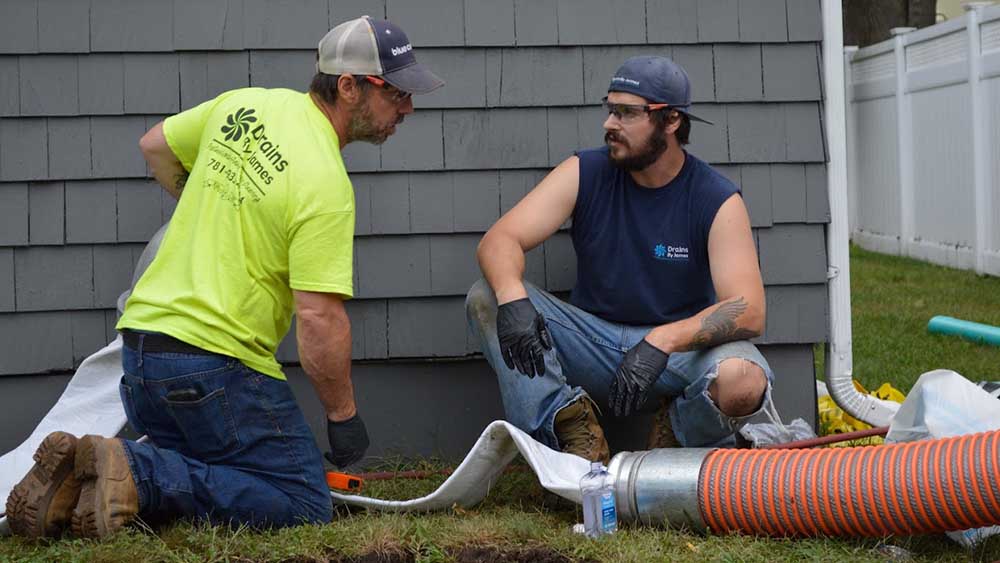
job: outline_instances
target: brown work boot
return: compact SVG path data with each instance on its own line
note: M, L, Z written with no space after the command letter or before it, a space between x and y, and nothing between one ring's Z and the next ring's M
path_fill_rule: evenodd
M656 411L651 429L647 441L647 449L673 448L681 446L672 429L672 423L669 414L669 408L674 401L674 397L664 397L661 402L661 406Z
M610 459L609 448L602 429L596 418L594 402L587 395L583 395L557 412L554 423L554 429L563 452L574 454L592 461L600 461L607 465Z
M41 443L33 456L35 464L27 474L13 489L7 499L6 513L12 534L30 537L57 536L70 522L72 512L79 496L81 487L73 472L77 438L65 432L56 431L49 434Z
M93 435L87 435L80 439L76 449L75 468L76 477L84 482L78 503L72 517L72 531L79 537L102 538L112 533L132 521L138 513L138 493L121 440Z

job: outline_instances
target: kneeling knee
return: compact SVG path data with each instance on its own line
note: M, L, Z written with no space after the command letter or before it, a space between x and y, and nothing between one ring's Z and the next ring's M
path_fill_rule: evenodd
M721 412L727 416L736 417L746 416L755 413L760 407L768 384L766 375L760 366L748 360L737 358L731 358L723 361L719 366L718 374L710 389L710 394Z
M323 490L322 494L311 496L306 502L302 503L300 518L302 524L327 524L333 520L333 502L329 492Z
M483 324L495 323L496 309L497 308L496 299L492 289L484 279L479 279L470 289L467 294L465 304L467 316L470 320Z

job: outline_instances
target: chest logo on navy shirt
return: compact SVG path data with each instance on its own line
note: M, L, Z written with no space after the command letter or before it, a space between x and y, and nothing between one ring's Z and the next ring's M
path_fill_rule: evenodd
M658 260L669 261L689 261L689 250L687 246L673 245L665 245L662 243L657 243L653 249L653 257Z

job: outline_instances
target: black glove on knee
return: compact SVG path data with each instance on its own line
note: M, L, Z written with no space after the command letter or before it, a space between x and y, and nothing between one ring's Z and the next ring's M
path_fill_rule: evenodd
M540 376L545 374L544 351L552 349L552 342L542 317L526 297L499 306L497 316L497 332L502 356L508 368L515 369L529 377Z
M355 414L352 418L340 422L328 421L328 440L331 451L325 456L335 467L342 468L354 464L363 457L369 446L369 439L365 425L359 415Z
M626 416L636 411L645 402L648 390L659 377L667 366L669 355L643 339L635 346L628 350L610 386L609 402L613 412L616 416Z

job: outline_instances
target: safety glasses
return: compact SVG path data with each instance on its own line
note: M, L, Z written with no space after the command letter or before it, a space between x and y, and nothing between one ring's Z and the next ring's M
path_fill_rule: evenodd
M670 106L664 103L650 104L625 104L609 102L607 97L602 98L602 105L609 115L613 115L621 122L626 124L633 123L653 111L669 108Z
M396 104L402 104L413 95L409 92L405 92L389 84L383 79L373 76L367 75L363 77L369 82L377 86L389 95L391 101Z

